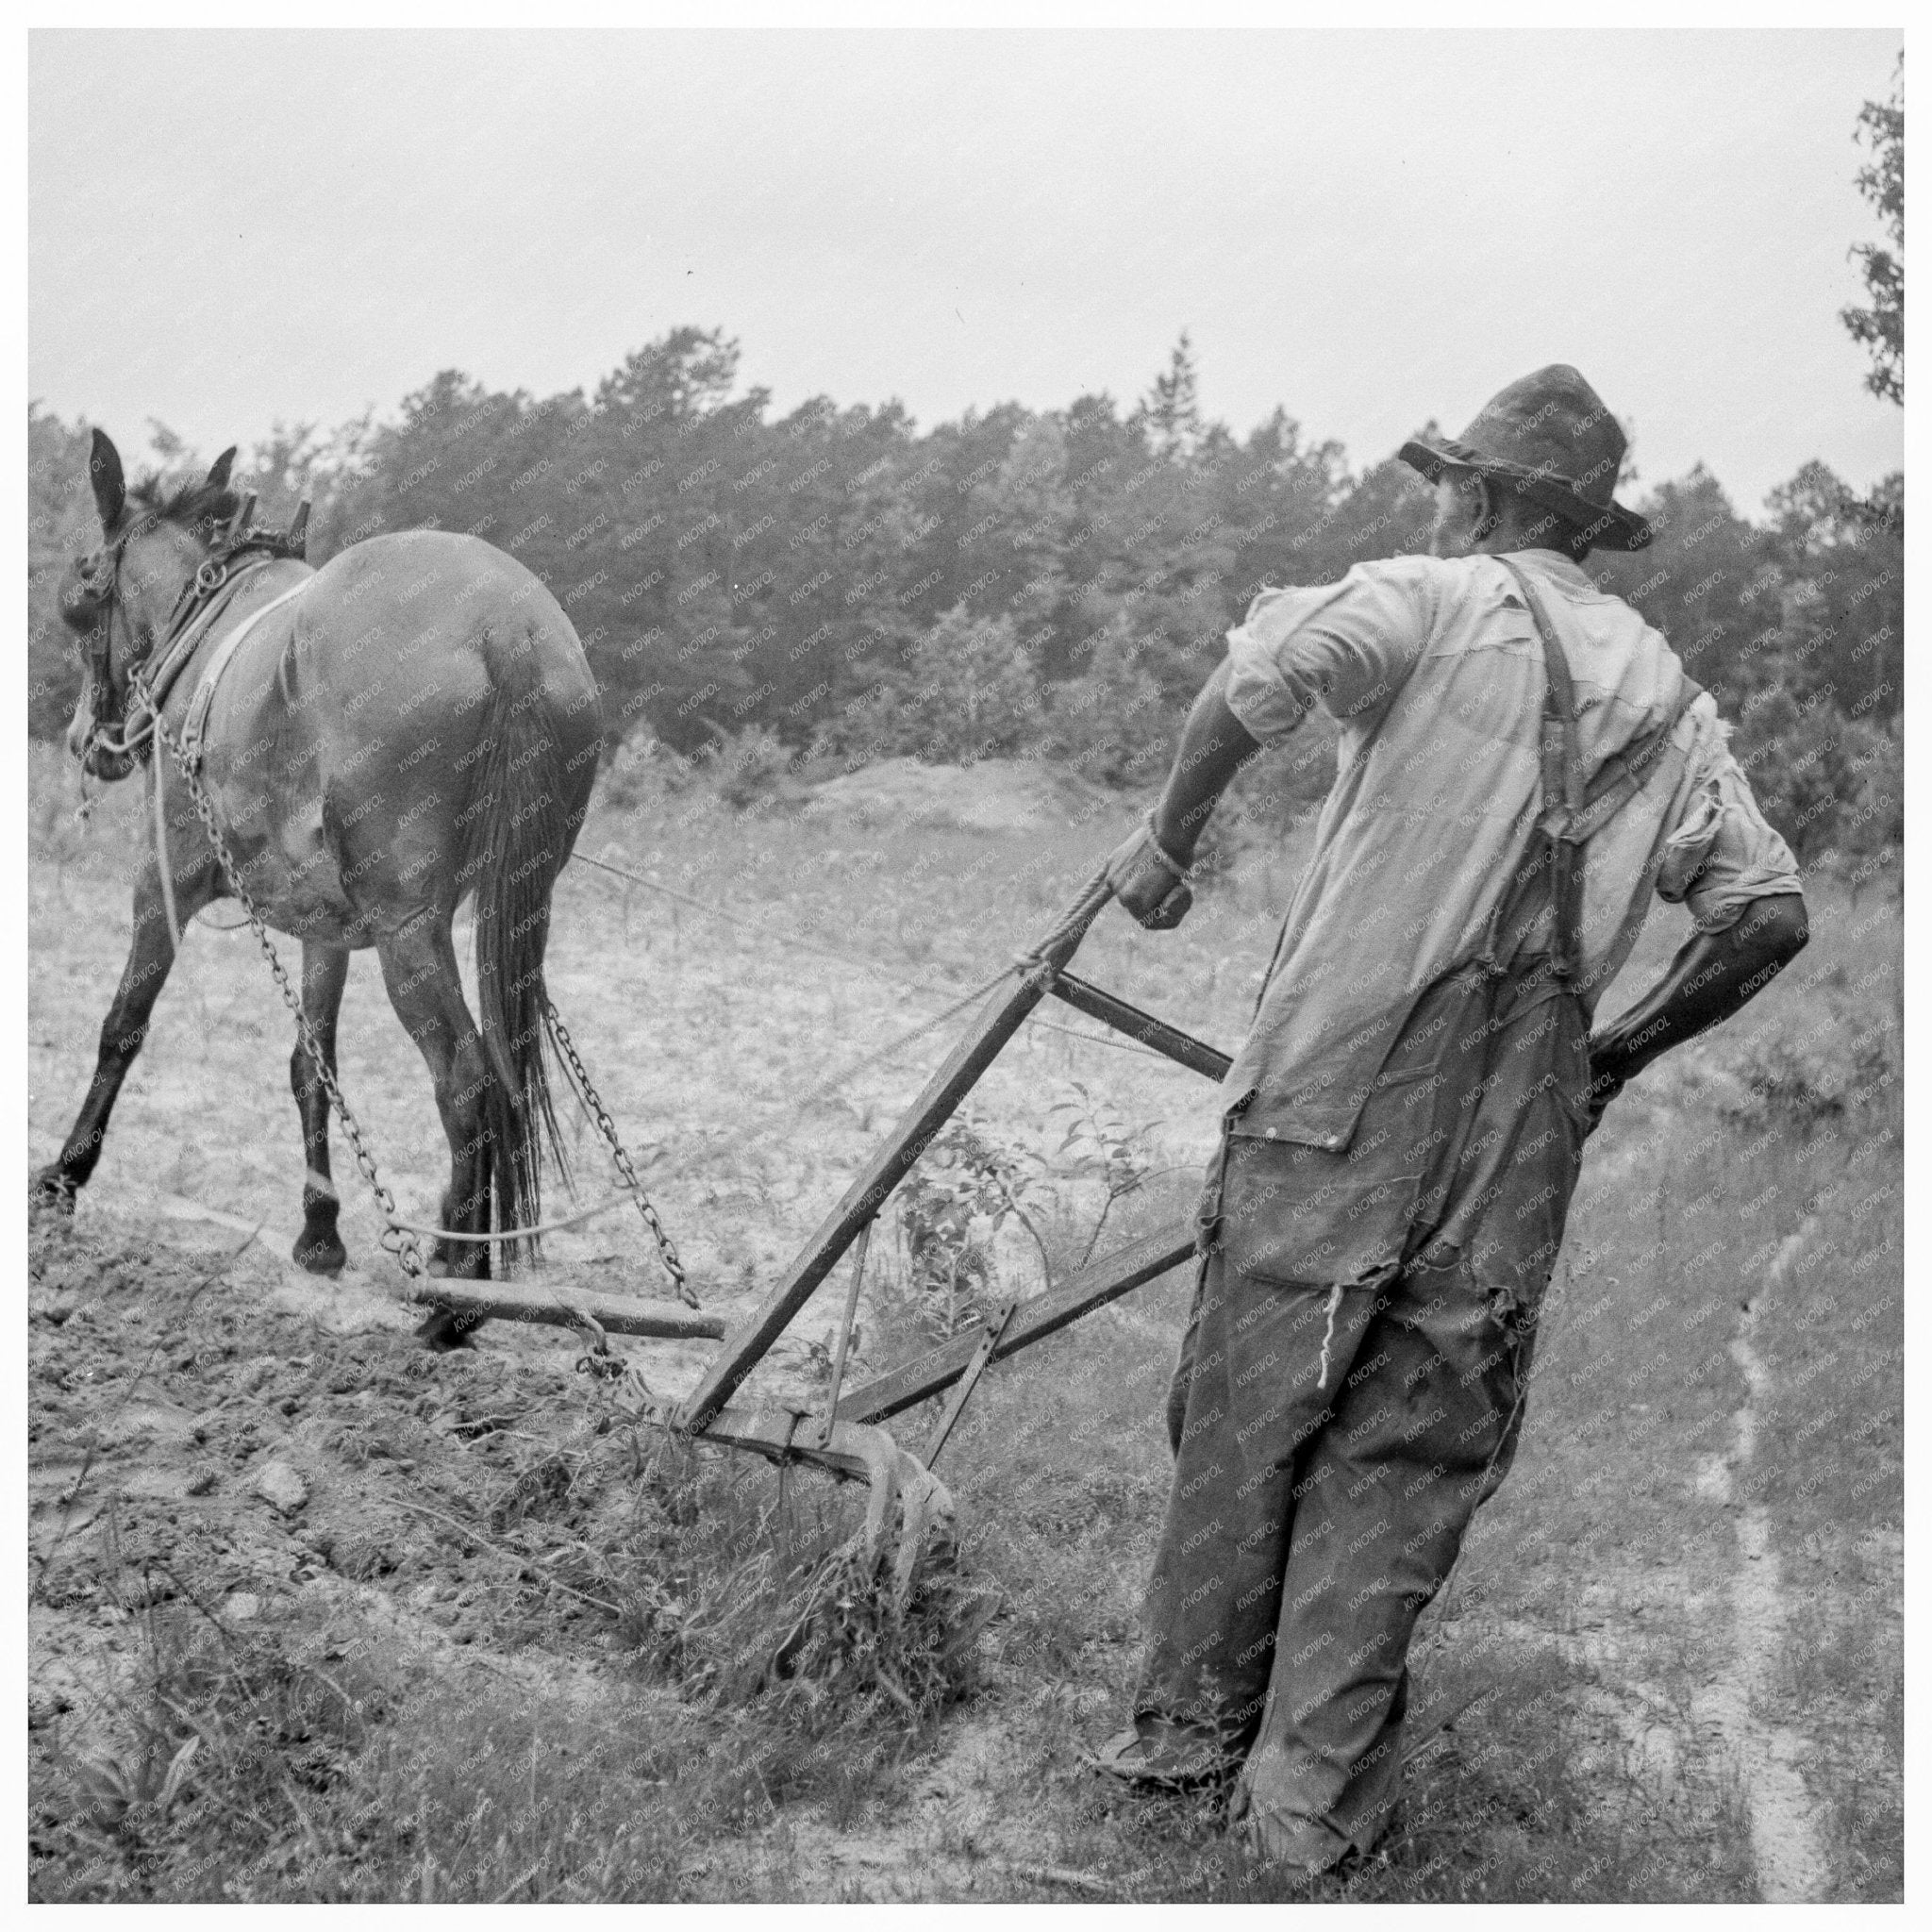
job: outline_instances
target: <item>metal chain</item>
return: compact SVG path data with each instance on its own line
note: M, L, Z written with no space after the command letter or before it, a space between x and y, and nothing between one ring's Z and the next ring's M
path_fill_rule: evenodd
M543 996L545 1018L555 1044L609 1150L615 1165L656 1243L661 1261L681 1302L693 1309L702 1306L691 1287L675 1246L645 1191L610 1117L575 1050L564 1022L546 991Z
M130 683L151 717L153 728L182 776L198 818L232 892L243 909L281 994L294 1019L300 1041L351 1145L358 1168L375 1198L388 1226L379 1242L414 1281L427 1280L428 1271L417 1235L400 1224L392 1194L381 1179L362 1134L260 915L245 886L198 775L149 693L139 671L130 674Z

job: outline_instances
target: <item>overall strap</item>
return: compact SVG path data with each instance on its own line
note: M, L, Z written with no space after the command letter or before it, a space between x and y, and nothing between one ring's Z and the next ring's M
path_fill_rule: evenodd
M1541 727L1541 774L1542 810L1536 824L1551 841L1551 892L1554 921L1551 946L1552 972L1559 981L1574 981L1580 958L1580 883L1575 865L1578 842L1574 828L1584 810L1584 784L1577 736L1574 683L1565 654L1525 574L1507 557L1497 557L1520 588L1539 635L1545 662L1546 681Z

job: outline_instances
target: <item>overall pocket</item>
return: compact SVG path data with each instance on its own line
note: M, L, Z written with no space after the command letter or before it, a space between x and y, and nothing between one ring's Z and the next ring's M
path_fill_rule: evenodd
M1231 1136L1221 1185L1221 1247L1229 1267L1264 1282L1327 1285L1357 1283L1393 1272L1405 1260L1421 1212L1432 1211L1454 1167L1468 1110L1462 1104L1490 1049L1494 977L1473 963L1445 974L1416 997L1373 1081L1344 1150L1251 1134Z
M1226 1267L1251 1278L1282 1285L1326 1285L1362 1281L1392 1271L1402 1260L1424 1177L1422 1170L1392 1174L1378 1162L1291 1144L1238 1137L1230 1141L1221 1191L1220 1246Z

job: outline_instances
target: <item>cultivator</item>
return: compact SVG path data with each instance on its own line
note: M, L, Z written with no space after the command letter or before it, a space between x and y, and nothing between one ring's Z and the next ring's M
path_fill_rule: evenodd
M1098 875L1057 924L986 999L977 1017L758 1309L730 1333L687 1400L648 1417L679 1437L750 1451L778 1463L803 1462L868 1481L871 1491L864 1535L867 1551L879 1556L896 1530L894 1574L902 1600L924 1545L951 1538L955 1514L950 1496L932 1470L984 1371L1184 1262L1195 1246L1191 1224L1133 1242L1038 1295L1003 1303L982 1326L953 1338L914 1360L844 1391L842 1378L871 1229L892 1191L1041 1001L1051 996L1204 1076L1219 1080L1229 1066L1227 1056L1065 971L1111 892ZM854 1252L828 1390L817 1410L791 1402L746 1403L736 1400L747 1378L849 1250ZM927 1445L918 1455L903 1449L879 1424L923 1401L951 1392Z

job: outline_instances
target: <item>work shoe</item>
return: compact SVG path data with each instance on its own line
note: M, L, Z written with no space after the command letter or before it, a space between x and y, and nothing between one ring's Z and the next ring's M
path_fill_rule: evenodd
M1133 1785L1175 1790L1186 1790L1217 1782L1236 1767L1211 1725L1148 1713L1095 1749L1080 1754L1084 1762L1102 1774Z

